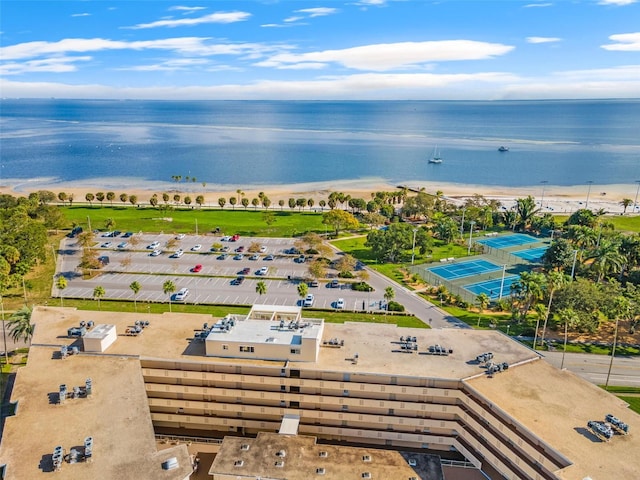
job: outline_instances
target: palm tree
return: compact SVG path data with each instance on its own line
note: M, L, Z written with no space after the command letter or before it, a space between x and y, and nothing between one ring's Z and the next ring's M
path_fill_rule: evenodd
M534 302L543 298L544 292L544 287L546 283L546 278L542 273L532 272L523 272L518 281L520 288L519 290L522 302L520 307L520 316L521 320L525 319L527 313L531 308Z
M303 300L307 295L308 293L308 287L307 283L301 282L303 283L298 284L297 288L298 294Z
M533 218L539 211L536 207L536 203L534 198L530 195L525 198L521 198L516 200L516 210L518 217L519 221L519 225L524 231L529 226Z
M105 289L101 286L99 285L94 288L93 293L93 297L98 301L98 305L100 311L101 310L100 303L100 299L106 294Z
M170 312L172 311L171 300L171 294L176 291L176 287L173 281L169 280L168 280L164 282L163 287L163 291L165 294L169 294L169 302Z
M110 191L106 193L106 198L109 202L110 200L111 205L113 205L113 201L115 197L115 193L111 191Z
M263 281L259 281L256 285L256 293L257 293L261 296L267 293L267 287L265 282Z
M219 197L218 199L218 203L221 209L223 209L226 203L226 199L223 197Z
M63 306L63 297L62 293L65 288L67 287L68 283L65 277L61 275L57 278L56 282L56 286L59 291L59 296L61 303L62 308Z
M105 196L104 192L97 192L95 196L96 200L97 200L101 203L101 207L105 198Z
M60 192L59 191L58 196L59 201L63 203L64 204L68 198L67 194L64 192Z
M95 198L95 195L92 193L88 193L85 195L85 199L90 203L90 206L92 206L92 202Z
M204 196L202 195L198 195L195 200L196 204L201 208L205 201Z
M545 316L544 321L541 338L541 344L543 344L552 303L554 294L560 288L568 283L568 278L564 273L557 271L551 271L547 276L547 281L546 286L549 297L549 299ZM535 351L539 321L537 322L534 338L533 348Z
M593 252L588 258L593 260L591 267L597 272L597 282L599 282L610 273L616 273L620 272L625 262L625 257L619 252L619 243L606 239L601 241L600 245Z
M285 201L283 199L279 199L281 200L278 200L278 204L281 208L281 212L282 211L285 204Z
M246 210L249 204L249 199L245 197L242 197L241 202L241 203L245 209Z
M10 337L16 342L23 341L28 343L33 335L34 327L31 323L31 318L32 310L26 306L24 306L9 317L8 324Z
M254 210L257 210L257 207L260 203L260 199L256 198L253 198L251 201L252 206L254 206Z
M231 206L232 205L233 210L235 210L235 206L237 202L237 198L233 196L229 198L229 202Z
M567 308L559 311L558 314L560 320L564 325L564 338L563 353L561 365L561 370L564 364L564 360L568 338L568 329L570 325L573 326L579 322L579 317L578 313L571 308Z
M130 203L135 206L138 202L137 196L135 195L131 195L129 198Z
M626 212L626 209L633 204L633 201L631 199L625 198L620 202L619 203L622 207L623 205L624 210L623 211L623 216Z
M489 297L486 293L482 292L476 296L476 303L478 306L479 313L478 318L477 325L479 328L480 320L481 316L484 310L485 309L486 309L490 302L490 298Z
M395 298L395 292L393 288L394 287L385 287L384 298L386 302L385 315L387 311L388 313L389 306L389 302Z
M126 203L128 199L128 194L124 193L121 193L119 197L119 198L122 203Z
M133 281L129 286L129 288L133 291L134 295L134 308L137 313L137 296L140 290L141 290L141 286L139 282L137 281Z

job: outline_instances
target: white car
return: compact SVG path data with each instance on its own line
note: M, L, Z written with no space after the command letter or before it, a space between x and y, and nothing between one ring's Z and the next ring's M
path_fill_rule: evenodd
M256 271L256 275L260 275L263 276L267 274L268 272L268 267L264 266L258 270Z
M202 246L201 244L197 244L195 245L190 249L193 251L197 251L201 250Z
M185 300L185 299L189 293L189 290L186 288L182 288L175 294L174 299L176 301L181 301Z
M303 306L306 307L310 307L313 305L314 299L314 295L312 294L307 294L303 301Z
M267 247L265 246L261 246L259 251L261 252L259 253L265 253L267 251Z
M153 242L147 246L147 249L157 249L157 247L161 244L157 241L155 241Z
M156 249L151 252L150 256L155 257L161 255L161 250L157 249Z
M345 303L343 298L339 298L336 302L336 309L344 309Z
M221 241L229 241L231 240L231 236L223 236L221 239Z
M178 258L182 257L184 253L182 249L178 249L180 250L175 251L173 255L174 258Z
M181 233L177 235L176 235L175 239L177 240L181 240L185 238L185 234Z

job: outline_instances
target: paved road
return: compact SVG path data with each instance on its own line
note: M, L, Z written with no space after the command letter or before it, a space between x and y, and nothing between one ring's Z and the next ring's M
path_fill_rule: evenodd
M575 373L590 382L596 384L601 385L605 385L608 370L610 365L611 357L602 355L575 353L566 353L564 364L564 368ZM608 385L629 386L640 387L640 357L615 357L613 361L613 365ZM559 368L562 360L562 352L544 352L544 356L546 361Z

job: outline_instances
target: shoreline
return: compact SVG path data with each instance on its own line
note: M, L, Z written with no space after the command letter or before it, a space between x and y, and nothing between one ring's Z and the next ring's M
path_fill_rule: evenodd
M638 186L634 184L584 185L567 186L542 184L516 187L490 185L408 181L393 183L381 178L266 185L239 185L199 183L149 181L138 178L109 177L65 182L50 178L20 179L1 179L0 192L16 196L25 196L37 190L49 190L55 193L63 192L74 195L76 202L85 203L85 193L114 191L117 199L121 193L137 195L141 203L146 203L153 194L170 193L191 196L194 204L196 196L203 195L207 206L217 206L218 198L237 196L240 189L249 200L256 197L262 191L272 200L272 206L279 200L302 197L315 199L316 205L320 199L326 200L331 192L339 192L369 201L372 193L380 191L398 191L402 185L414 192L422 190L433 195L439 191L450 201L459 204L476 195L482 195L487 199L500 201L505 208L510 208L517 199L532 195L538 204L544 200L543 212L558 213L570 213L578 209L586 207L587 199L589 208L593 210L602 209L611 214L621 214L624 209L619 203L624 197L634 201ZM627 213L633 212L633 204L627 209Z

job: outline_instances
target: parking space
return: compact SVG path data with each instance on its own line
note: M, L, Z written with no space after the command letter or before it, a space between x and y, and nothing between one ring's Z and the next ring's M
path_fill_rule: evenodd
M293 247L293 239L255 238L242 238L234 242L221 241L221 237L209 235L188 235L177 241L173 235L163 234L155 235L137 234L128 239L110 238L112 246L98 249L99 256L109 256L109 263L103 269L102 273L92 279L83 279L78 268L82 250L75 239L63 239L60 249L59 271L68 278L68 286L62 293L64 297L83 298L92 298L94 288L99 285L105 289L105 298L133 300L135 295L129 286L136 280L141 287L136 299L141 302L168 302L170 295L163 292L163 285L168 279L174 283L176 292L185 287L190 291L183 300L187 303L206 304L226 304L249 305L256 303L265 303L279 305L297 305L301 300L297 290L301 279L307 277L308 264L295 262L298 255L284 253ZM382 291L368 292L358 292L351 289L349 284L340 282L342 288L329 288L327 283L321 282L318 287L310 287L309 292L315 296L313 307L330 309L342 306L345 310L370 311L379 311L385 308ZM255 242L265 247L256 260L250 260L250 255L245 254L250 245ZM221 259L221 252L210 252L213 244L220 244L229 248L228 257ZM256 283L263 280L268 288L266 294L260 295L256 293ZM234 250L243 245L245 250L242 260L234 260ZM245 278L241 285L235 285L231 282L241 273ZM171 255L179 248L184 252L178 259ZM267 275L257 275L258 269L267 267ZM156 256L149 255L156 248L163 252ZM116 248L124 240L128 243L126 248ZM98 238L98 245L104 244L103 238ZM273 260L266 260L267 255L273 255ZM197 245L202 245L199 249L191 250ZM54 288L54 296L60 293ZM339 306L338 299L344 299Z

